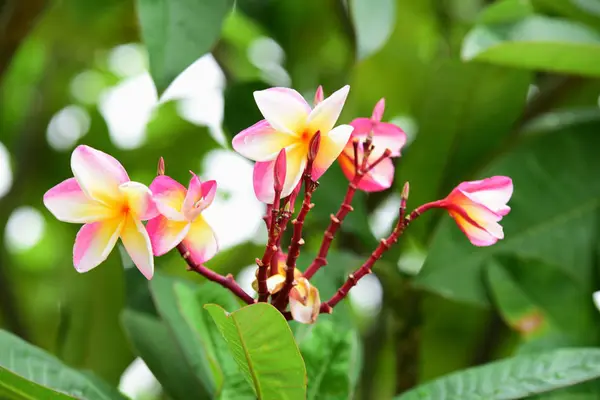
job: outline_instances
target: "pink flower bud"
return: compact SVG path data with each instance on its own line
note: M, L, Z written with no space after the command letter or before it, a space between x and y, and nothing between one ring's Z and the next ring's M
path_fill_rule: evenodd
M324 98L324 94L323 89L321 85L319 85L315 94L314 101L313 105L315 106L323 101Z
M309 149L308 160L312 162L316 159L319 149L321 136L320 131L317 131L313 137L312 137L310 142L309 145Z
M375 106L373 110L372 116L371 118L373 121L380 122L382 118L385 108L385 98L381 98Z
M285 149L281 149L276 159L274 167L274 190L277 192L281 192L283 188L285 182L286 176L286 153Z
M165 162L163 157L160 157L158 162L157 173L159 176L165 175Z

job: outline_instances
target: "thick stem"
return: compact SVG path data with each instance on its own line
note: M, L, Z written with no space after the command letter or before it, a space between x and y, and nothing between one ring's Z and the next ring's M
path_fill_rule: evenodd
M240 287L230 273L226 276L221 275L209 269L202 265L195 263L191 258L189 252L183 243L180 243L177 247L177 249L188 265L188 270L196 272L208 279L219 284L228 289L247 304L254 304L255 300Z

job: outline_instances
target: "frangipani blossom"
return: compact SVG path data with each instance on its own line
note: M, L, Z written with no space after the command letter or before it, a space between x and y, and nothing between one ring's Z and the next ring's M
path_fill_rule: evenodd
M446 208L459 227L475 246L488 246L493 244L504 237L502 226L498 222L510 211L510 207L506 205L513 193L513 186L512 181L509 177L501 176L495 176L481 180L461 183L444 199L436 203L438 207Z
M254 168L254 189L258 199L269 204L274 201L273 174L274 162L281 149L286 149L286 177L281 195L282 198L288 196L298 184L305 169L311 140L316 133L320 131L320 145L311 173L314 180L319 178L341 153L348 140L353 129L351 125L341 125L334 128L349 91L349 86L345 86L320 103L313 110L298 92L292 89L278 87L254 92L255 101L265 119L239 133L233 140L233 148L242 155L257 162Z
M156 177L150 186L157 208L161 214L148 222L147 227L151 242L153 251L156 256L163 255L182 243L189 253L189 257L196 263L200 265L213 257L218 250L216 238L213 231L201 214L212 202L215 196L217 185L215 181L202 182L193 172L187 191L180 183L167 176L161 175Z
M360 162L364 153L362 142L367 138L368 134L372 132L372 141L374 148L366 162L371 163L378 159L388 148L391 152L390 157L399 157L401 148L405 145L407 138L405 132L399 127L391 123L381 122L385 106L385 101L383 97L374 108L371 118L357 118L350 123L354 128L350 139L338 159L343 172L348 179L352 180L355 174L353 140L359 140L357 155ZM394 173L394 166L391 158L386 158L369 171L361 180L358 185L358 189L368 192L384 191L392 185Z
M147 279L153 278L154 264L150 242L147 232L141 221L155 217L158 213L153 201L150 190L143 184L131 181L122 165L113 157L100 151L81 144L73 152L71 158L71 167L75 178L69 178L46 192L43 199L45 205L56 218L65 222L84 224L76 236L73 254L74 266L78 272L86 272L97 266L107 258L120 236L126 250L137 267Z

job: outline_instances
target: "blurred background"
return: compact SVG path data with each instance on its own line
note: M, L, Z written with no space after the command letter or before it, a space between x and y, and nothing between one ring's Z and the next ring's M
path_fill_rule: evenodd
M191 170L219 182L218 197L205 214L218 235L222 252L206 265L222 273L233 273L248 290L254 275L253 258L262 254L266 237L262 221L264 206L255 199L251 185L252 163L231 151L231 137L260 119L251 92L271 86L294 87L310 101L320 83L327 95L348 83L352 87L340 121L369 116L379 98L386 98L385 119L405 129L410 139L396 165L394 188L382 193L356 196L354 208L334 243L329 265L316 275L322 298L328 298L348 273L359 266L395 222L403 182L411 181L409 208L444 197L458 182L498 174L512 176L515 187L511 213L503 220L506 239L489 248L474 248L447 216L435 212L418 220L367 277L351 293L350 299L327 318L360 334L363 366L356 398L382 399L443 374L505 356L563 346L600 346L600 318L591 297L598 287L598 208L600 204L600 0L238 0L223 22L221 34L211 53L196 60L159 96L148 71L149 65L133 0L0 0L0 326L57 355L72 367L92 370L134 398L158 399L160 388L131 350L118 318L128 301L127 286L144 282L140 273L124 267L117 250L98 268L82 276L72 266L72 245L78 226L57 222L41 204L44 191L71 176L69 160L73 148L82 142L111 154L121 161L134 180L150 184L160 155L166 159L167 174L185 183ZM306 228L307 243L299 265L304 268L318 248L323 231L342 200L347 183L337 164L322 178ZM157 269L201 282L185 272L183 261L169 254L157 260ZM564 395L600 398L600 386L595 382L569 389Z

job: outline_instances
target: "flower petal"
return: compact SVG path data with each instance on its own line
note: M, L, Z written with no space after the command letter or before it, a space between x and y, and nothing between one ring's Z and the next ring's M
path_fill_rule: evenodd
M353 129L353 127L349 125L340 125L333 129L326 135L322 135L321 138L319 150L316 158L313 163L312 178L315 180L319 178L331 165L338 157L344 148L349 139Z
M154 261L150 239L146 230L146 229L139 219L135 219L132 215L128 215L125 221L125 223L121 232L121 239L126 250L139 271L149 280L152 278L154 271Z
M173 220L184 221L184 217L181 211L182 205L186 195L186 189L178 182L167 176L157 176L150 185L150 189L153 194L154 201L159 212L168 218Z
M449 212L451 216L456 222L458 226L465 234L474 246L489 246L495 244L498 240L503 238L503 234L497 236L502 236L500 237L495 236L486 230L473 224L462 215L456 211L450 210ZM498 229L501 234L502 232L502 228L498 223L493 223L498 226L493 228L498 234Z
M350 123L354 128L351 138L356 138L362 141L366 139L369 132L373 131L373 144L374 148L371 155L377 159L388 148L391 152L390 157L395 157L400 156L402 147L406 144L407 138L406 133L399 127L393 124L384 122L374 122L365 118L359 118L354 120Z
M287 197L299 183L306 167L307 157L306 148L300 145L297 145L286 148L286 178L283 187L281 197ZM257 162L254 167L253 178L254 191L259 201L264 202L268 204L272 204L274 200L274 172L275 160L266 162Z
M303 97L296 91L292 89L280 87L276 87L268 89L254 92L254 97L258 107L265 118L274 129L280 132L291 134L293 135L304 129L307 117L311 111L310 107Z
M97 222L86 224L79 230L76 237L73 252L73 258L75 269L80 273L86 272L96 267L106 259L114 247L123 227L125 221L123 217L118 217Z
M162 256L174 248L180 243L181 243L189 231L190 223L186 221L177 221L171 220L164 216L161 215L148 221L146 227L150 240L154 256Z
M218 246L216 238L213 231L201 214L192 222L188 233L184 239L183 243L190 254L191 259L198 264L202 264L212 258L218 252Z
M197 202L200 201L203 195L202 190L202 183L196 174L190 171L192 175L184 201L181 209L184 215L188 221L192 221L191 215L189 215L193 210Z
M232 144L235 151L247 158L257 161L267 161L275 158L281 149L291 144L297 140L296 136L285 132L275 130L266 120L262 120L241 132L234 137Z
M340 115L351 86L346 85L318 104L309 115L307 124L309 132L315 132L320 131L322 136L327 134L332 130Z
M113 157L105 153L85 145L79 145L73 152L71 158L71 167L74 175L82 189L88 196L109 205L120 198L119 185L130 180L123 166Z
M394 175L394 166L391 159L388 158L383 160L372 169L362 178L357 186L357 188L366 192L375 192L385 190L391 187Z
M69 178L50 189L44 195L43 200L44 204L53 215L59 220L64 222L79 223L86 223L95 222L115 217L117 213L112 209L101 203L88 197L81 189L75 178Z
M506 204L511 198L513 191L513 186L511 178L503 176L495 176L481 180L461 183L457 188L470 199L485 206L494 212L502 216L508 213L511 209Z
M293 319L300 323L311 324L315 322L319 314L321 302L318 289L310 284L305 278L300 278L298 281L298 285L291 290L289 299L290 309Z
M124 195L127 203L127 207L135 219L139 219L143 221L148 220L157 216L159 212L156 206L150 190L147 186L137 182L130 181L120 185L119 189Z
M202 182L202 188L201 192L203 193L203 197L201 201L197 206L201 211L205 209L212 204L216 194L217 188L217 183L215 180L213 180Z
M378 122L382 119L385 108L385 98L381 98L376 104L373 110L372 117L370 118L374 121Z

